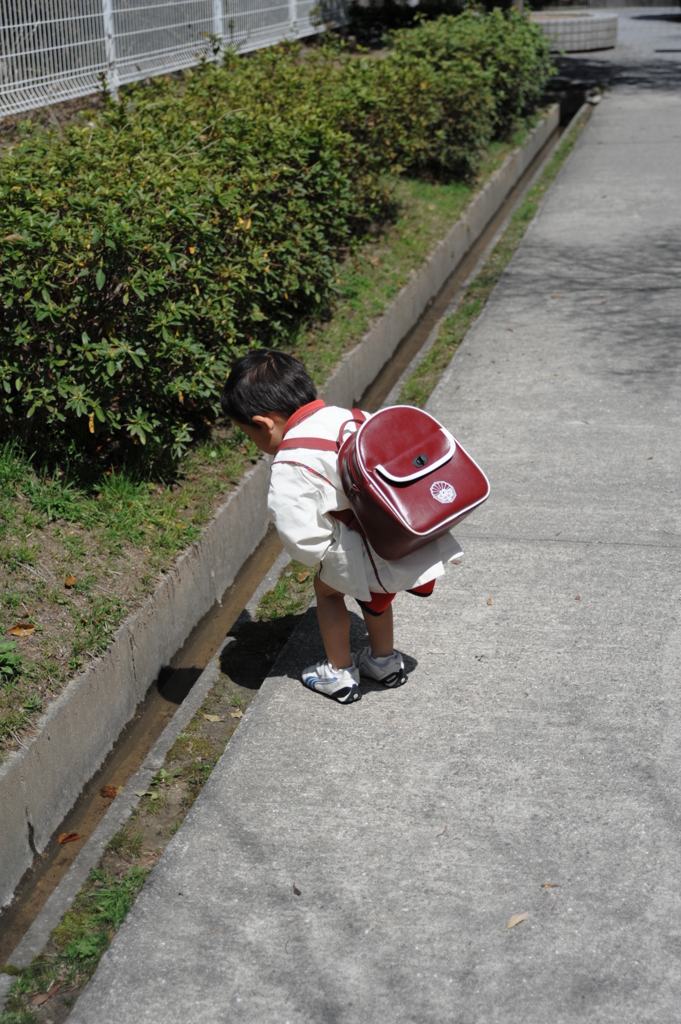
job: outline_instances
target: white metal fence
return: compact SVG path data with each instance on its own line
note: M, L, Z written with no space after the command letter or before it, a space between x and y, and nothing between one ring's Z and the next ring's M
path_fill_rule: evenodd
M198 64L202 58L214 59L216 43L245 51L257 49L288 39L300 38L318 32L323 25L340 24L344 19L344 0L254 0L0 0L0 116L92 93L105 81L113 93L122 84Z

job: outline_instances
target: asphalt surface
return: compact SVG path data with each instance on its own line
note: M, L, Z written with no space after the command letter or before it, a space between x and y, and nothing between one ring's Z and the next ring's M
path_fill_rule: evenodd
M489 503L457 531L467 562L449 571L429 601L400 594L396 602L397 644L408 655L409 682L396 692L365 686L363 701L344 708L302 689L296 673L322 651L311 612L253 704L184 824L167 849L69 1020L74 1024L237 1022L267 1024L570 1024L584 1022L677 1024L681 1017L680 781L681 709L680 315L681 311L681 94L665 89L618 88L600 104L477 324L459 350L428 406L484 466L493 486ZM511 917L527 912L526 920L508 929Z

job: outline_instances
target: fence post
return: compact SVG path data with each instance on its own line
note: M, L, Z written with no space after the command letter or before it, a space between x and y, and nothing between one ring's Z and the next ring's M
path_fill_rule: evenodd
M223 47L223 15L222 0L213 0L213 34L216 40L219 44L219 49L216 54L216 58L219 62L221 58L221 51Z
M102 0L107 71L106 72L106 83L108 91L112 98L117 101L119 82L117 69L113 9L113 0Z
M289 0L289 24L293 38L297 34L296 30L297 12L297 0Z

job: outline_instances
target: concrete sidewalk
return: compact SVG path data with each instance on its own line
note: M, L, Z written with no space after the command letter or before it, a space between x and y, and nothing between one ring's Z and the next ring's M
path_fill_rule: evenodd
M186 821L163 857L70 1018L73 1024L242 1024L497 1024L588 1022L677 1024L681 1016L681 787L680 466L681 95L653 91L615 93L600 105L480 320L455 358L429 405L489 472L493 497L458 533L467 555L464 568L450 570L430 602L402 595L395 604L399 646L412 658L409 684L396 692L366 689L361 703L344 708L302 689L295 673L321 652L312 614L288 646L275 678L268 679ZM509 917L527 911L530 917L509 931Z

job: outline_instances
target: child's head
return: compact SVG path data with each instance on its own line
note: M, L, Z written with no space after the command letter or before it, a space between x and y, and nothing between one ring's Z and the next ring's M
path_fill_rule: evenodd
M294 357L275 350L260 349L249 353L237 360L233 365L221 397L221 404L224 413L235 421L255 442L265 453L274 454L280 443L286 422L299 408L315 400L317 396L316 389L302 362Z

